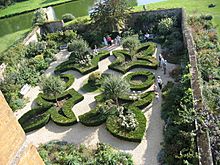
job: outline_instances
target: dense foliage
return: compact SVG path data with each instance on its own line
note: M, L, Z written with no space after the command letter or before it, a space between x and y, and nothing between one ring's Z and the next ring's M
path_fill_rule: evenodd
M47 16L45 9L41 8L39 9L34 12L33 23L35 25L43 25L47 20L48 19Z
M118 76L111 75L111 76L106 77L102 85L103 94L107 97L106 98L115 100L117 105L119 105L118 100L119 96L123 95L128 93L130 89L130 87L126 80L125 80L122 78Z
M62 14L62 19L64 22L68 22L73 20L75 18L71 13L67 13L63 15Z
M63 164L68 165L85 164L104 165L102 164L109 165L114 165L118 164L123 165L134 165L131 155L128 154L117 150L106 144L99 143L96 147L86 147L82 145L78 146L78 147L73 144L70 144L66 142L48 142L50 143L40 145L38 149L38 151L43 160L44 160L45 164Z
M220 118L220 111L219 113L220 105L220 87L219 83L220 77L220 73L219 69L220 63L220 55L219 50L220 50L218 34L217 35L216 29L212 22L212 16L208 15L203 15L196 17L190 17L187 23L191 26L196 47L198 53L197 57L199 70L201 74L201 83L204 99L203 103L205 103L206 110L200 114L202 120L200 123L203 129L209 128L208 129L210 135L211 147L214 160L215 163L218 164L220 163L220 150L219 146L220 142L220 132L218 131L220 128L219 122Z
M198 159L196 151L196 135L194 131L195 130L194 123L196 117L196 113L193 107L192 96L192 92L190 88L190 84L189 80L190 76L188 74L184 74L181 82L177 84L172 84L167 87L163 88L163 96L164 100L162 106L162 118L165 120L164 138L163 150L161 152L159 158L162 164L170 164L181 165L186 164L190 165L197 164Z
M91 19L94 23L96 25L97 29L103 32L104 33L108 33L114 31L119 31L119 30L124 24L129 14L128 15L129 9L128 2L124 0L116 0L118 1L112 0L105 0L97 3L93 9L91 14L90 15Z

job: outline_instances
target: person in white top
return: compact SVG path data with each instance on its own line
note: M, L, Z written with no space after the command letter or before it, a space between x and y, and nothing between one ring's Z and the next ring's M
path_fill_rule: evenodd
M157 77L157 81L160 91L162 88L163 82L161 78L160 77L160 76Z

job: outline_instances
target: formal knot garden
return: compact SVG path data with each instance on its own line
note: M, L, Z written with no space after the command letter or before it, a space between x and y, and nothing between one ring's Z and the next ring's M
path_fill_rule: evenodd
M37 41L26 45L18 43L0 56L0 60L4 65L4 78L0 83L0 88L9 104L14 111L19 122L26 133L28 141L38 146L40 154L46 163L51 164L121 164L125 165L140 164L196 164L198 157L196 146L195 120L197 114L193 108L193 99L190 81L188 54L183 41L183 16L182 9L176 9L131 13L130 7L126 5L125 1L113 1L109 0L102 3L97 3L89 17L75 18L66 14L64 27L56 27L54 23L50 26L44 22L35 22L41 29L43 33L37 36ZM113 3L117 3L114 7L118 9L109 11ZM40 15L44 17L43 11L39 9ZM35 18L34 21L44 19ZM39 13L34 16L39 17ZM49 142L55 140L59 142ZM211 24L207 23L204 27Z
M62 126L68 126L73 125L79 122L88 127L98 126L104 123L106 124L106 129L114 136L124 140L139 142L141 141L145 133L147 120L142 110L154 101L154 93L153 88L149 88L155 83L155 78L154 73L150 70L156 70L158 66L158 63L155 57L156 49L156 44L152 42L143 43L136 47L132 53L119 47L119 49L112 51L112 55L106 50L100 50L97 54L92 54L89 52L77 52L77 48L73 49L72 47L76 47L79 42L74 43L72 42L68 48L70 55L68 59L56 67L54 71L56 77L44 77L44 88L46 83L50 83L49 81L57 82L64 81L59 84L60 86L64 85L62 92L58 91L53 95L45 93L51 89L43 89L44 92L39 94L35 100L36 106L21 117L19 121L25 131L28 132L38 129L46 125L51 120L56 124ZM95 106L90 109L84 110L83 111L87 112L77 117L74 112L75 108L74 105L81 102L84 98L83 93L93 92L94 90L99 94L95 96ZM74 74L66 74L64 73L72 70L75 70L83 75L89 75L87 82L82 82L81 87L84 92L79 92L74 89L74 82L75 78ZM113 70L116 72L108 73L104 73L101 69L100 72L96 72L99 62L111 56L113 56L114 60L110 65L108 65L109 70ZM131 70L137 68L142 68L142 70L130 72ZM86 56L80 59L79 53L84 54ZM116 74L120 72L120 77ZM53 86L48 87L53 88Z

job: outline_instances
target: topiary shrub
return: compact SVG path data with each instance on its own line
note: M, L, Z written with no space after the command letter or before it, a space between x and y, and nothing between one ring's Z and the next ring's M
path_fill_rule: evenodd
M62 19L64 22L68 22L73 20L74 19L76 18L70 13L65 13L67 14L62 15Z
M96 86L99 81L100 81L101 77L101 73L99 72L95 72L91 74L90 73L88 80L88 84L89 82L91 86Z
M81 101L84 97L73 89L71 89L61 94L57 97L49 97L41 93L35 101L37 102L38 106L38 108L34 109L31 110L26 113L19 119L19 123L20 123L25 132L28 132L42 127L47 124L47 123L50 119L56 123L57 125L66 126L72 125L75 123L77 123L77 119L75 115L72 110L72 107L77 103ZM63 106L58 107L54 104L58 101L62 102Z
M149 71L136 71L138 72L129 73L125 78L128 82L130 85L130 89L133 90L142 90L147 89L152 85L154 84L155 77L153 73Z
M131 106L127 108L127 109L133 113L134 113L136 121L137 121L137 125L135 129L131 131L128 131L122 128L120 124L118 122L119 118L118 114L113 114L108 117L106 123L107 130L114 136L124 140L136 142L141 142L142 139L144 135L146 126L146 119L144 115L139 109L135 107Z
M70 87L74 82L75 78L73 74L62 74L61 73L60 78L64 79L65 83L66 81L65 87L66 85L66 89Z

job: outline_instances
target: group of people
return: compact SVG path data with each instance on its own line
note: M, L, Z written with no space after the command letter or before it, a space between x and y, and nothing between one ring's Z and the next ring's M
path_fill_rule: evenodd
M166 61L160 53L159 56L159 67L163 66L162 67L164 72L164 74L166 74L167 66L167 59Z
M105 46L111 46L114 42L115 40L115 44L117 45L121 45L121 38L118 34L114 40L111 38L111 36L107 35L109 36L103 37L103 39Z

